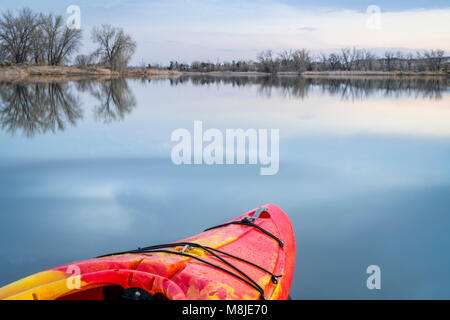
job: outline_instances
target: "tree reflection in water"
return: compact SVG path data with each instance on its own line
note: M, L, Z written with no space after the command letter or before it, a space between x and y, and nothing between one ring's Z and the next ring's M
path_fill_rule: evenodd
M125 115L129 114L136 105L136 98L130 89L126 80L122 78L117 79L112 79L98 82L93 85L91 84L90 93L100 101L100 105L96 105L94 112L97 119L103 120L103 122L108 123L115 121L124 119Z
M194 76L183 76L179 78L170 80L171 85L176 86L181 84L190 83L197 86L226 85L230 85L234 87L256 86L258 93L266 98L270 98L273 93L278 93L285 97L301 99L308 97L312 90L318 89L321 93L339 97L345 100L364 100L379 95L396 98L405 97L441 99L444 91L448 90L448 78L444 77L405 77L401 78L385 77L363 77L341 78L309 77L299 77L295 76L283 77L260 76L246 77L229 76L225 77L220 77L204 75L198 75Z
M79 99L70 91L68 83L38 83L30 84L10 83L0 85L0 122L2 129L14 135L18 131L22 130L27 137L31 137L37 134L43 134L49 132L63 131L69 125L75 125L77 121L82 118L82 110L80 106Z
M106 123L123 120L130 113L137 104L136 99L125 78L103 80L91 80L72 82L44 83L0 83L0 124L2 129L13 134L21 130L28 137L49 132L63 131L68 125L75 125L77 121L83 118L83 114L79 97L73 91L82 94L89 93L99 101L94 107L95 118ZM304 99L313 94L335 96L345 100L365 100L381 96L392 98L411 97L416 98L441 99L443 92L448 91L448 78L418 78L414 77L396 78L377 77L373 78L356 77L352 78L328 78L278 77L262 76L254 77L230 76L222 77L203 75L198 75L167 79L141 79L142 83L165 82L172 86L183 85L189 83L196 86L226 86L240 87L249 86L256 87L258 93L268 99L275 93L284 97L298 99Z
M74 126L78 120L84 118L79 97L73 93L72 84L68 82L57 82L55 83L0 83L0 124L2 129L13 135L20 130L28 137L32 137L38 134L44 134L49 132L64 131L68 125ZM76 91L81 93L89 92L101 103L95 107L94 112L96 118L108 123L118 120L122 120L136 105L136 100L125 79L114 79L102 81L80 81L74 83Z

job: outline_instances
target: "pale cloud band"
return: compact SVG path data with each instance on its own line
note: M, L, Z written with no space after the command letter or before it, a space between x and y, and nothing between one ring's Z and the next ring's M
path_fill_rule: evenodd
M232 14L233 9L223 10L221 3L211 4L201 9L201 17L196 18L195 9L200 8L186 3L177 8L167 4L165 8L153 9L149 7L147 12L167 11L164 17L160 16L154 19L149 30L143 30L141 22L130 22L130 26L142 42L147 41L148 46L143 45L140 52L151 51L162 60L168 57L188 61L199 59L254 59L257 51L265 49L282 50L292 48L307 48L313 51L332 51L342 47L361 47L379 49L391 48L409 50L431 49L439 48L450 52L450 8L436 9L413 9L386 13L381 6L381 29L371 29L366 26L368 15L365 10L301 8L289 5L270 2L256 5L252 8L245 6L234 8L237 14ZM184 10L183 18L175 23L173 19L178 15L178 10Z
M203 1L199 0L148 1L134 0L99 1L94 2L81 0L77 2L82 11L86 50L90 49L89 30L92 26L107 23L122 27L137 40L138 49L132 63L138 63L142 61L167 63L174 59L186 62L197 60L211 60L255 59L256 53L264 49L271 49L277 51L288 49L306 48L313 52L318 51L331 52L343 47L361 47L372 49L376 54L386 49L405 50L442 49L450 53L450 4L446 5L439 1L429 1L426 8L413 8L414 0L400 5L393 12L389 2L379 1L373 4L380 8L380 28L367 28L367 5L356 3L351 6L339 7L339 1L324 1L319 5L312 2L306 2L230 0ZM38 5L29 1L19 0L10 5L7 9L18 9L25 6L29 6L38 11L52 11L63 15L71 1L62 1L57 5L44 1Z

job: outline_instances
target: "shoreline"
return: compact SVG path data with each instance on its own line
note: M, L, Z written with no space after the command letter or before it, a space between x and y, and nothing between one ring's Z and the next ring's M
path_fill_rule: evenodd
M304 77L318 77L339 78L372 77L434 77L446 77L450 76L450 73L442 72L421 72L399 71L307 71L300 74Z
M34 81L45 82L71 80L101 80L121 78L140 79L154 79L177 78L184 76L201 76L224 77L265 77L269 76L280 77L330 78L356 78L360 77L369 78L392 77L449 77L450 73L440 72L410 72L394 71L390 72L382 71L307 71L302 73L296 72L279 72L275 74L260 72L240 72L226 71L220 72L216 71L212 72L183 72L170 70L156 69L131 68L122 72L114 71L100 67L53 66L4 66L0 68L0 81L6 82L27 81Z
M79 80L102 80L122 78L168 78L179 77L183 73L176 71L149 69L144 70L140 69L129 69L123 72L113 71L106 68L98 67L55 66L8 66L6 67L0 67L0 81L5 82L36 81L41 82L64 81L70 80L74 81Z

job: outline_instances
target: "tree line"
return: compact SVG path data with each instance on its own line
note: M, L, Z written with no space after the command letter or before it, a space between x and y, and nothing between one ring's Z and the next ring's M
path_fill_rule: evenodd
M82 67L96 65L103 66L113 70L122 71L126 69L136 49L136 42L121 28L114 27L110 25L102 25L92 29L90 38L97 45L97 49L88 54L79 54L73 59L74 55L79 52L82 42L82 30L68 27L61 15L35 13L26 7L15 14L9 10L0 15L0 65L21 64L48 65L64 65L73 61L75 65ZM267 73L317 71L396 71L409 72L440 71L448 59L444 51L440 49L403 53L399 51L387 51L382 55L377 55L366 49L344 48L336 52L315 54L305 49L287 50L277 53L271 50L264 50L257 55L256 60L237 60L226 62L195 61L191 63L182 63L174 60L166 67L146 65L147 68L152 67L191 72L221 72L225 71L244 72L263 72Z
M26 7L15 14L9 10L0 15L0 59L3 65L31 64L36 65L48 65L55 66L68 64L75 53L79 52L82 44L82 30L73 28L69 28L61 15L35 13ZM126 68L136 48L136 43L123 29L106 25L94 27L91 33L91 40L98 46L94 52L87 54L81 54L75 57L75 64L82 66L93 65L102 65L113 70L121 71Z
M256 61L250 60L240 60L229 62L219 62L213 63L209 61L205 62L195 61L190 64L182 63L175 61L171 61L167 69L174 70L196 72L221 72L225 71L238 72L263 72L267 73L288 72L321 71L387 71L420 72L428 71L435 72L440 71L444 64L449 58L445 56L445 51L438 49L404 53L391 51L386 51L383 55L379 56L366 49L344 48L339 51L334 53L322 53L314 55L306 49L287 50L277 53L271 50L264 50L257 55Z

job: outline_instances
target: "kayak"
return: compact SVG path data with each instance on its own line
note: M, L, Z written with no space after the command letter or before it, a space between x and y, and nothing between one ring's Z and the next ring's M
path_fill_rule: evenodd
M287 215L277 205L269 204L251 210L236 218L220 225L212 227L197 235L175 242L109 254L92 259L68 264L37 273L0 288L0 299L15 300L228 300L287 300L292 281L295 263L295 241L293 227Z

